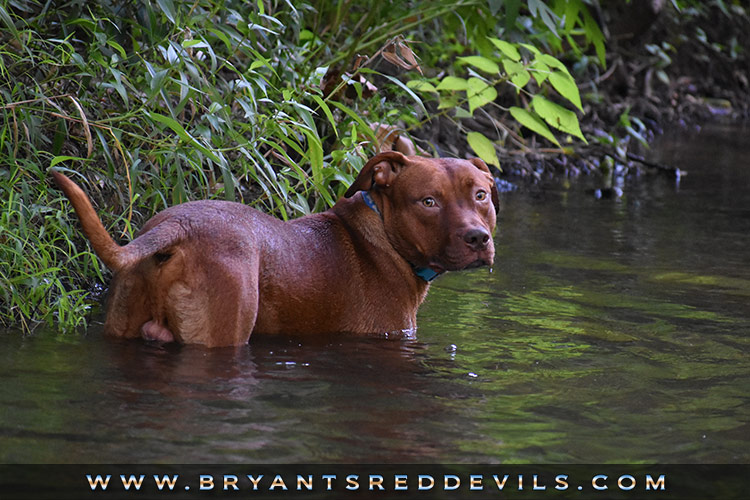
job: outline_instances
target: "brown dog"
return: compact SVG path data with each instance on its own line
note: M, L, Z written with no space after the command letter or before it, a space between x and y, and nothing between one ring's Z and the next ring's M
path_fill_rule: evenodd
M284 222L241 204L221 201L195 201L168 208L148 221L136 239L124 246L117 245L104 228L85 193L65 175L52 171L53 177L72 204L97 256L115 273L108 302L105 331L111 335L217 346L245 344L252 333L334 333L377 334L416 329L416 311L424 298L431 279L444 272L492 264L495 252L491 236L496 224L497 190L488 168L481 160L437 159L409 156L393 151L379 154L366 163L345 196L327 211Z

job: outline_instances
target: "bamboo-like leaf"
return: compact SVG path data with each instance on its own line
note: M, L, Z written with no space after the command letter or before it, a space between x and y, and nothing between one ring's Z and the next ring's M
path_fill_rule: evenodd
M123 76L122 72L114 68L110 67L109 70L113 76L115 80L112 85L123 100L126 106L129 106L129 100L127 92L125 87L123 83Z
M423 102L414 92L414 91L398 79L386 74L380 74L404 90L412 98L424 115L428 114Z
M170 117L153 112L146 112L147 115L153 120L167 126L171 129L184 141L192 145L214 162L220 165L222 162L215 152L211 150L201 143L186 131L182 125L174 119Z
M322 191L322 183L323 177L322 173L323 167L323 157L324 157L322 144L320 138L316 133L310 130L304 130L303 132L307 139L307 145L308 147L306 155L310 162L310 166L312 173L313 180L317 188Z
M52 168L59 164L63 162L72 161L86 161L86 158L77 157L71 156L55 156L50 163L49 168Z
M592 42L595 48L595 50L601 66L606 68L606 55L605 38L597 22L593 18L587 9L584 9L583 18L583 24L586 35Z
M87 144L87 158L90 158L93 151L94 146L91 131L87 117L81 105L76 98L71 95L67 97L69 97L78 111L81 117L83 131L86 138Z
M170 22L176 25L176 13L174 4L172 0L157 0L157 3Z
M107 44L116 50L119 54L122 59L127 59L127 54L125 50L120 44L113 40L109 39L108 41L107 39Z
M329 102L338 108L346 114L356 122L360 126L362 130L370 130L369 124L363 120L361 116L349 107L344 104L337 101L331 101Z
M15 39L19 42L23 42L16 27L12 19L8 13L3 5L0 5L0 20L11 33L14 39Z
M336 125L336 121L328 105L320 96L316 94L312 94L312 99L316 102L327 118L332 127L335 134L338 138L338 133Z

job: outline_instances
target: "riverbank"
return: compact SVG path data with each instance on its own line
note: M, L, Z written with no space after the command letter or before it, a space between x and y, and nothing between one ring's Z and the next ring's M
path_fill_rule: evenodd
M646 160L650 143L667 129L680 128L690 131L711 123L742 123L750 119L750 13L739 5L725 6L710 2L703 9L689 8L676 15L670 2L635 1L626 8L610 7L608 11L600 14L608 40L606 69L585 58L567 61L581 87L585 112L579 116L582 130L589 143L572 144L564 152L540 144L532 134L521 137L498 137L507 144L497 152L501 165L500 177L518 182L535 182L548 175L568 177L590 175L599 176L604 187L611 185L614 178L651 172L675 177L683 174L676 167ZM461 130L456 129L453 118L441 118L413 134L420 140L441 150L460 155L473 154L460 135L474 130L491 137L497 133L496 122L508 119L506 110L514 96L510 95L492 115L475 116L461 121Z
M497 177L518 183L535 182L549 175L598 176L601 193L616 194L617 180L644 169L680 176L672 166L646 166L641 158L653 137L671 125L690 127L718 118L732 120L748 117L748 14L737 2L681 0L679 13L671 2L652 0L602 1L590 9L582 2L490 2L475 0L388 3L360 0L343 12L335 3L283 3L273 12L265 1L234 12L219 1L198 2L73 3L67 8L22 0L0 10L0 221L0 322L29 332L44 322L65 330L81 329L109 273L91 252L67 201L48 179L48 168L64 169L86 189L107 229L120 241L129 241L148 218L162 209L192 199L217 198L247 203L284 219L327 209L346 190L366 158L375 152L374 123L403 128L428 155L497 157Z

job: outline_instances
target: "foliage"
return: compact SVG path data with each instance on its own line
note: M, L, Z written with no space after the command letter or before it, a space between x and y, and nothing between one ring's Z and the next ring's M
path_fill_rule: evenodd
M66 221L68 214L58 209L48 206L47 194L37 189L35 183L23 178L44 176L38 165L20 161L17 165L1 172L2 178L4 202L0 209L0 299L5 311L0 319L18 324L26 331L32 327L31 321L57 322L62 329L72 329L84 323L84 314L89 307L86 299L87 293L69 285L67 273L100 276L98 260L85 257L85 252L79 252L73 243L73 231ZM3 131L3 139L7 139L7 129Z
M585 142L575 113L545 97L544 93L555 91L582 112L582 104L577 85L565 65L553 56L541 52L533 46L524 43L514 44L492 37L490 41L498 48L497 52L488 57L478 56L459 57L458 62L470 76L466 78L451 75L447 75L433 82L414 80L407 83L419 91L437 94L439 100L438 109L450 109L459 117L470 117L479 109L487 105L498 106L496 85L505 84L512 86L518 95L523 93L527 103L526 107L511 106L506 110L520 124L560 147L560 143L550 130L549 126L576 137ZM477 131L468 135L469 143L473 150L488 163L500 167L492 142ZM464 102L468 104L468 112L461 106ZM522 50L528 54L527 58L522 58ZM498 121L499 128L506 126Z
M3 201L0 240L0 321L33 327L34 322L57 320L64 330L82 325L92 278L103 281L105 272L80 237L69 206L47 182L48 167L62 168L86 186L110 231L127 240L152 213L189 199L215 197L255 204L284 218L321 210L335 203L374 146L373 123L393 123L414 131L428 119L425 110L433 95L442 111L458 119L496 107L504 113L497 127L513 131L521 124L560 146L549 127L582 140L576 113L557 101L582 109L578 90L561 56L582 53L593 45L603 65L603 39L582 0L387 2L260 0L256 2L201 0L140 0L133 3L17 0L0 3L0 194ZM495 151L501 144L479 132L466 133L467 141L479 156L500 167ZM503 100L507 89L513 89L508 106ZM429 74L417 81L415 69Z
M431 97L437 100L437 110L448 113L456 120L473 117L478 110L486 114L495 126L497 137L501 138L513 133L513 129L521 125L561 148L561 144L549 127L585 142L576 113L556 102L562 100L579 112L584 112L577 84L565 64L550 51L580 57L590 44L594 47L600 64L604 67L604 37L584 4L577 0L550 2L550 6L538 1L528 1L528 12L522 11L520 2L488 2L493 13L504 11L507 29L502 31L504 38L492 36L493 26L488 27L484 19L474 19L472 39L479 54L473 55L457 55L449 73L426 79L411 80L406 85L422 94L428 101ZM477 131L467 132L467 141L474 152L488 163L501 168L495 148L503 148L502 140L494 140ZM512 88L515 92L503 99L498 99L504 89ZM547 49L547 53L525 40L529 38ZM460 53L466 52L463 44L456 44L455 48ZM567 52L563 53L563 40L567 43ZM519 142L522 148L526 148L526 144ZM487 113L486 108L494 108Z

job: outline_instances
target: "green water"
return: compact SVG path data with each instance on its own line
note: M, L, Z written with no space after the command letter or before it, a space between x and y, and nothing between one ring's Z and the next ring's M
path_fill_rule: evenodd
M138 342L117 342L102 338L96 325L84 336L58 336L44 331L25 339L14 333L0 334L0 463L174 462L193 463L265 462L619 463L628 462L695 463L747 463L750 459L750 156L746 129L713 129L697 135L684 134L662 140L651 156L689 171L678 184L664 177L629 180L623 199L597 200L587 192L589 180L504 194L496 242L498 253L493 274L484 269L447 275L436 282L420 312L417 341L256 338L240 349L161 348Z

